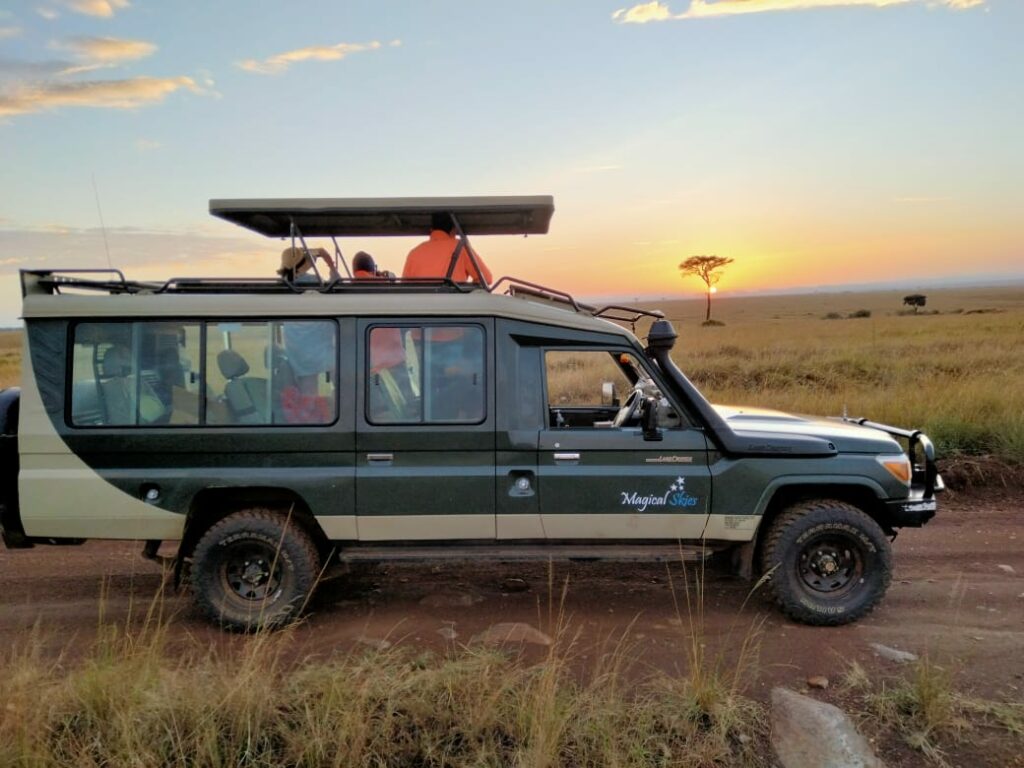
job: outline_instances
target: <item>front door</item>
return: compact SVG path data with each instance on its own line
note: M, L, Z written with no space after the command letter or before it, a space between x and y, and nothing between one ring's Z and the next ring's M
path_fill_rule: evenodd
M495 539L495 463L493 333L493 321L365 320L360 322L358 430L356 441L356 501L358 534L361 540L396 540Z
M645 369L641 361L630 355L620 360L616 351L548 350L545 355L548 426L539 434L538 467L541 518L545 536L550 539L701 539L709 515L711 486L707 444L703 431L688 425L682 414L672 408L663 409L667 418L659 441L646 440L635 413L628 418L628 394L616 409L600 401L605 382L612 381L625 396L633 385L624 372Z

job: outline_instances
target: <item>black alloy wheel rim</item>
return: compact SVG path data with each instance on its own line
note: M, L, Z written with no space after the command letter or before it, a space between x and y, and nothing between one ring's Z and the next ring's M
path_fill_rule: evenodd
M246 601L262 601L274 596L280 588L283 578L283 569L280 558L274 548L260 542L240 542L229 547L223 559L221 571L225 585L231 594Z
M859 543L852 537L831 532L811 538L801 549L797 563L797 569L801 582L812 591L833 598L846 594L862 582L865 568L865 554Z

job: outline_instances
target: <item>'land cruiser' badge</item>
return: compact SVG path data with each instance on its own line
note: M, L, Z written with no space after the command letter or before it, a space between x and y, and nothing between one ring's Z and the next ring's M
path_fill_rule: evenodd
M694 461L692 456L685 456L672 455L668 456L661 456L644 459L646 463L658 464L681 463L690 464Z

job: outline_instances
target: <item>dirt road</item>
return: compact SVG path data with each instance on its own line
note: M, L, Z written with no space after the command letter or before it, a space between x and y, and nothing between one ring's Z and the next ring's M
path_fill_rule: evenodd
M705 580L705 634L712 645L741 635L758 614L765 617L762 651L764 685L802 680L808 675L836 675L852 659L875 668L884 664L869 647L870 642L956 660L979 693L1024 695L1024 553L1024 504L1019 496L992 493L943 499L940 515L922 530L904 530L895 544L896 571L889 593L878 609L856 625L832 629L802 627L785 620L758 594L738 613L751 585L712 568ZM549 572L547 564L481 564L385 565L368 568L327 582L317 594L307 627L299 633L311 651L345 648L384 640L434 648L466 642L496 622L524 622L549 632ZM140 558L136 544L91 542L79 547L0 552L0 639L6 643L38 622L61 637L87 638L96 629L99 593L105 589L104 614L111 621L122 621L131 609L137 612L159 591L159 566ZM665 564L555 563L555 601L568 578L564 610L570 630L582 632L578 645L584 656L631 626L630 635L645 663L669 671L683 664L682 650L686 621L681 567L672 566L672 585ZM167 593L180 631L213 639L220 636L190 610L186 594Z
M841 628L809 628L785 620L756 594L739 614L750 585L725 573L709 570L705 579L705 638L710 647L724 647L740 638L758 615L764 618L760 676L752 693L765 696L770 686L780 683L800 687L808 675L839 676L854 659L876 674L892 670L892 663L876 657L871 642L938 658L959 668L958 685L977 694L1007 699L1024 699L1024 505L1020 496L991 493L944 499L939 517L924 529L903 531L895 544L896 571L891 589L877 610L859 623ZM304 652L327 652L385 641L435 649L466 642L496 622L525 622L550 633L547 564L420 565L379 566L326 582L316 597L312 616L296 637ZM0 551L0 641L6 645L37 622L59 643L84 644L96 630L101 590L105 591L105 619L119 621L144 609L160 587L159 567L140 558L136 544L91 542L79 547ZM575 650L583 664L626 630L643 664L671 671L686 666L682 647L687 633L681 567L672 567L672 586L665 565L555 564L556 602L564 579L569 578L564 612L570 633L580 632ZM167 605L176 612L173 630L214 643L245 642L213 629L191 611L187 595L167 592ZM677 614L673 593L682 606L682 622Z

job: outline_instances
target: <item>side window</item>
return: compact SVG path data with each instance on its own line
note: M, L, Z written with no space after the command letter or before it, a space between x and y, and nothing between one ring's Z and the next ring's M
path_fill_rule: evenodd
M623 368L635 370L635 362L631 355L599 350L547 350L544 357L547 388L548 423L550 427L600 427L625 426L614 422L622 404L631 393L633 384Z
M337 379L337 326L332 321L276 321L272 322L223 322L207 324L206 393L207 397L206 422L211 425L236 424L331 424L336 418L335 383Z
M172 424L197 424L200 414L198 373L200 328L197 323L144 322L140 323L79 323L74 330L72 364L71 405L71 423L77 426L150 426Z
M485 417L486 390L485 381L485 349L483 329L478 326L452 326L374 326L369 334L367 389L367 420L374 424L446 423L481 423Z
M549 408L568 407L591 407L612 406L611 399L606 396L606 383L613 384L616 396L628 393L633 386L615 359L619 355L603 351L549 350L545 354Z

